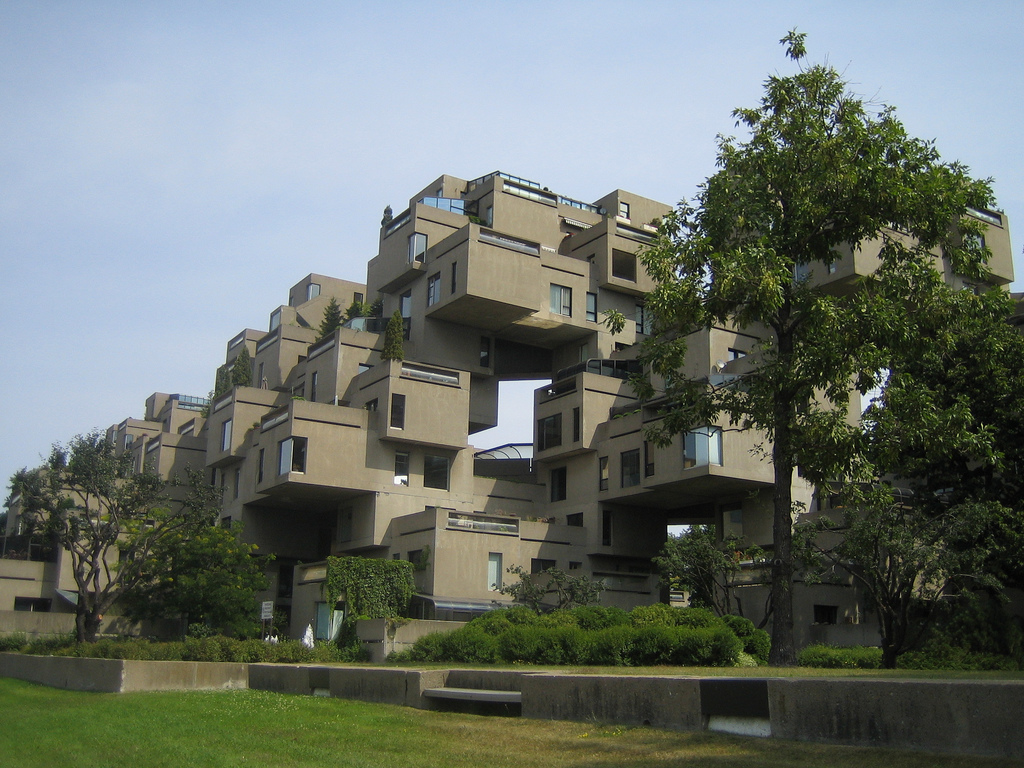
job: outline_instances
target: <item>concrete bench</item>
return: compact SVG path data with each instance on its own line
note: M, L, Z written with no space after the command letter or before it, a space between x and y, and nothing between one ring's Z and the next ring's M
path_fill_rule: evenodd
M511 691L480 689L445 687L424 690L422 695L429 698L486 703L521 704L522 696L521 691Z

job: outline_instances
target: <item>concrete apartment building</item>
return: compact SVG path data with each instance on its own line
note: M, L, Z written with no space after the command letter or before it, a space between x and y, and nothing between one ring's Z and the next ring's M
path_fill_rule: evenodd
M753 451L761 437L706 423L661 448L645 440L644 428L659 418L658 403L638 403L626 379L636 368L637 345L649 330L643 298L653 285L635 256L670 206L619 189L590 204L567 198L526 179L495 173L470 181L443 175L410 198L408 208L382 220L378 254L368 264L366 285L313 274L291 287L287 304L271 310L267 330L243 329L228 342L224 365L229 367L244 347L253 358L253 387L236 387L208 403L202 398L155 394L147 400L144 420L127 419L107 432L120 450L132 451L137 463L170 478L187 466L204 466L224 492L223 519L243 522L245 537L274 557L270 598L291 617L291 635L299 637L310 621L326 636L333 606L323 605L324 558L329 554L408 559L417 564L414 614L423 618L464 618L510 599L498 592L513 565L535 572L551 566L604 581L603 603L627 608L663 599L649 559L662 547L669 524L704 523L770 549L772 467ZM864 623L859 601L849 586L817 586L796 593L797 641L878 642L874 622ZM692 334L686 366L691 377L714 379L740 373L757 354L758 334L723 327ZM549 379L534 395L532 445L473 446L473 435L496 425L499 381ZM851 291L854 280L875 270L877 250L866 243L830 266L811 267L808 278L834 291ZM1013 279L1007 222L1000 212L975 211L987 225L993 280L1003 286ZM383 318L356 318L318 343L317 330L330 297L346 308L354 301L382 299ZM397 309L405 323L404 361L381 360L384 321ZM741 591L742 611L757 622L766 590L754 583ZM813 514L825 510L813 488L798 479L793 496ZM601 321L611 308L634 320L615 335ZM0 611L9 607L12 594L0 578ZM969 288L944 264L949 283Z

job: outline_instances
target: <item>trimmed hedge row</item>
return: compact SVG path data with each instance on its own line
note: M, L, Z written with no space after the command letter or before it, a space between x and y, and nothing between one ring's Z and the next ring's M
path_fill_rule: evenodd
M1023 669L1021 663L1011 656L987 653L980 653L953 646L930 646L924 650L903 653L898 657L897 667L901 669L977 671L1015 671ZM798 662L801 666L820 668L867 669L880 669L882 665L882 648L864 646L838 647L823 645L807 646L799 655Z
M733 666L739 663L766 663L770 642L767 634L742 617L719 618L705 609L653 605L637 608L630 613L614 608L585 607L539 615L525 608L501 609L485 614L458 630L428 635L419 639L411 650L391 656L389 660L402 662L521 663L556 665L644 666L664 665L687 666Z
M275 663L318 663L360 661L366 658L359 649L318 642L311 650L298 641L290 640L272 644L256 639L242 640L220 636L201 638L187 638L183 641L169 642L155 642L143 639L123 639L103 638L94 643L79 643L69 638L57 638L26 642L24 636L11 635L0 639L0 651L11 651L39 655L137 660L202 661L218 661L248 663L266 662Z

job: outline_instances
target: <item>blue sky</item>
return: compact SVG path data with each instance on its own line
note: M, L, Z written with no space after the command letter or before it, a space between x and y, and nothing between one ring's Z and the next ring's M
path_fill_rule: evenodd
M1022 11L1018 2L604 2L481 2L477 3L63 2L4 0L0 5L0 203L0 475L37 464L52 442L143 414L144 399L154 391L206 394L228 339L246 327L265 328L270 310L287 301L287 288L311 271L363 282L385 204L400 210L411 195L444 172L470 179L497 169L533 179L567 196L590 201L618 187L670 203L688 196L714 169L715 135L735 132L732 108L757 104L767 74L792 71L777 41L792 26L807 32L810 59L831 61L866 98L895 105L910 134L935 139L944 158L965 162L976 175L994 177L997 199L1013 225L1024 226L1024 169L1019 138L1024 125ZM486 441L529 439L528 419Z

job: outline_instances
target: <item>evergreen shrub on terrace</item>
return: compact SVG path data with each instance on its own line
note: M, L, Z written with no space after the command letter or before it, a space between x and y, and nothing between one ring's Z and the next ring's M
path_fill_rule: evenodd
M518 607L493 611L475 619L459 630L425 636L418 641L410 651L393 655L392 660L476 663L526 663L554 665L650 666L655 665L704 666L733 666L744 652L762 662L767 658L769 640L766 633L739 617L719 618L709 611L697 608L675 608L665 605L642 606L629 613L616 608L584 607L538 615L529 609Z

